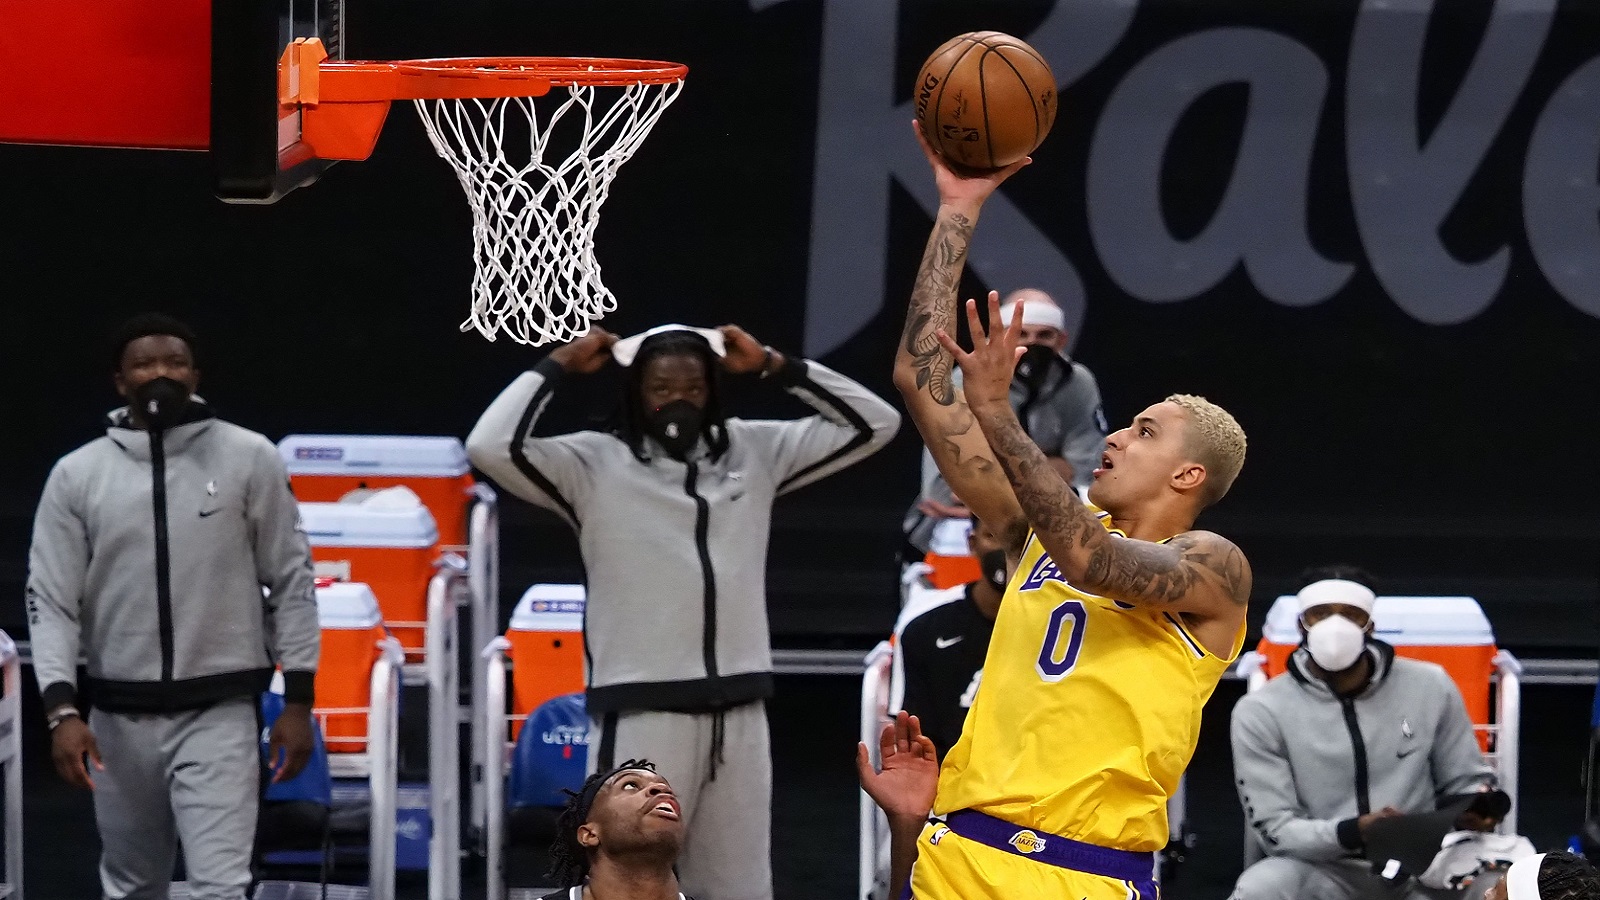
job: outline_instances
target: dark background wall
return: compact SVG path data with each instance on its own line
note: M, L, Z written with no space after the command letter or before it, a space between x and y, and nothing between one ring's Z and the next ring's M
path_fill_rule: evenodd
M1005 187L1005 198L1066 257L1084 286L1074 352L1098 374L1114 424L1175 389L1207 394L1233 410L1251 435L1250 459L1234 492L1203 524L1236 538L1257 566L1256 620L1303 566L1337 560L1368 565L1392 592L1468 592L1486 603L1504 644L1542 652L1593 650L1600 542L1591 434L1596 433L1595 296L1558 291L1528 236L1523 203L1528 145L1564 81L1600 51L1593 5L1567 1L1530 20L1534 65L1503 116L1462 82L1507 4L1452 0L1427 19L1415 125L1426 140L1443 121L1482 109L1490 142L1438 226L1376 239L1357 222L1350 148L1358 142L1345 99L1361 22L1356 2L1141 2L1105 55L1062 89L1062 116L1034 164ZM157 307L190 319L202 335L203 391L224 415L275 439L292 432L465 434L485 403L543 352L462 333L471 269L468 207L410 110L397 105L372 161L342 164L273 207L230 207L212 199L204 154L0 146L0 269L9 321L0 343L10 437L0 448L0 625L18 633L29 521L43 478L56 457L96 434L98 416L114 405L103 335L127 313ZM855 0L624 2L589 4L348 0L350 55L371 58L501 53L642 56L688 62L689 86L615 185L598 238L605 278L622 302L605 327L627 334L664 321L740 324L781 349L805 349L809 275L818 246L814 186L820 117L850 78L823 79L827 17L859 15ZM1260 160L1238 149L1247 128L1288 128L1297 115L1315 128L1314 152L1293 178L1310 245L1349 275L1317 302L1275 300L1254 270L1235 264L1215 284L1157 303L1113 266L1087 189L1111 101L1164 47L1219 28L1291 38L1325 69L1328 90L1320 110L1251 107L1274 90L1273 77L1202 90L1175 126L1157 184L1163 220L1176 241L1197 240L1223 211L1246 224L1222 236L1245 249L1273 238L1272 197L1231 195ZM894 615L898 519L914 492L919 442L909 426L885 452L779 504L769 585L777 640L790 645L862 644L885 632ZM902 2L895 12L893 96L883 106L888 147L847 147L888 181L884 278L825 303L879 313L821 359L886 394L900 316L929 221L920 200L927 179L890 177L883 154L904 155L912 139L898 113L922 56L951 33L987 27L1026 36L1062 11L1049 2ZM1393 268L1437 243L1464 264L1506 255L1488 307L1451 324L1430 324L1397 303ZM574 541L552 518L510 501L504 538L507 596L534 579L579 577ZM603 376L560 400L558 425L578 428L609 404L616 380ZM745 415L792 415L803 408L761 384L739 384L734 407ZM1427 167L1387 203L1403 211L1428 192ZM1559 264L1593 271L1600 249L1580 242ZM1580 157L1574 195L1591 197L1599 163ZM1407 60L1393 60L1394 90L1406 90ZM1249 203L1264 204L1254 228Z

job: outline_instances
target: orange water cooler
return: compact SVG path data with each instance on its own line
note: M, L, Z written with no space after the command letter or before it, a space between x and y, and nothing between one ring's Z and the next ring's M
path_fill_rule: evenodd
M425 506L387 507L368 503L301 502L299 511L310 543L317 576L340 582L361 582L367 584L376 597L384 623L401 644L408 662L416 662L423 656L428 585L441 554L439 532L431 514Z
M336 502L354 491L404 486L414 492L431 512L444 546L465 546L468 542L469 510L475 498L475 484L464 447L458 438L439 436L335 435L288 435L277 446L289 473L292 488L299 501Z
M381 654L380 642L387 637L377 599L370 587L363 583L322 581L317 582L316 595L321 631L321 655L315 680L316 712L323 721L325 740L329 753L357 753L366 751L372 670Z
M934 589L941 590L970 583L982 577L981 568L977 559L971 555L968 539L971 529L970 519L961 518L940 520L930 534L929 551L923 560L930 568L925 578Z
M583 637L583 623L586 593L583 584L536 584L526 590L514 610L506 636L509 643L512 668L512 739L516 737L524 717L553 697L584 690L586 670Z

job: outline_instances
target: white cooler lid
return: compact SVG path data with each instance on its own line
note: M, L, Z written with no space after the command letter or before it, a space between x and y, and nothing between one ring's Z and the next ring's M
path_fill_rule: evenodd
M311 545L317 547L387 548L412 549L433 547L439 540L437 525L430 511L422 505L399 508L377 508L359 503L316 502L299 502L302 523Z
M956 557L969 556L971 551L967 541L971 531L971 520L966 518L942 519L936 523L930 534L929 549L935 555Z
M345 475L349 476L454 478L466 474L471 468L462 441L450 436L347 435L288 435L278 443L280 455L291 475Z
M335 582L315 588L320 624L323 629L342 629L365 630L381 623L381 613L376 596L367 584L356 582Z
M552 631L581 632L583 625L583 617L586 599L586 588L580 584L534 584L526 590L515 608L510 621L510 631Z
M1488 646L1494 643L1493 630L1476 599L1464 596L1379 596L1374 609L1375 637L1393 645L1432 646ZM1262 634L1270 643L1296 645L1300 640L1297 624L1299 614L1297 598L1291 594L1278 597L1270 610Z

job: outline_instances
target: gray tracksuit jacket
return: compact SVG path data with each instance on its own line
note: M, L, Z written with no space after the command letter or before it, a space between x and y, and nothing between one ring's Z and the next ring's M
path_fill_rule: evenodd
M34 663L47 710L75 700L79 654L85 658L93 705L112 712L170 712L202 708L224 699L258 694L267 688L276 663L285 670L287 700L311 703L320 639L310 552L284 466L273 444L263 436L218 419L199 399L190 404L186 420L155 441L153 433L129 427L125 409L113 413L106 434L59 459L48 479L35 518L26 591Z
M1287 672L1239 701L1232 712L1231 731L1235 775L1248 826L1266 854L1320 863L1359 854L1363 848L1355 818L1390 805L1405 813L1431 812L1445 799L1493 784L1493 773L1480 752L1462 697L1446 671L1436 664L1395 657L1392 646L1373 640L1366 647L1377 668L1368 686L1353 697L1339 697L1308 670L1309 652L1302 647L1291 655Z
M673 458L647 438L648 460L640 461L621 438L592 430L544 438L530 435L566 373L548 359L513 382L487 409L466 441L471 462L501 486L527 501L554 511L577 529L587 582L585 644L588 660L587 706L592 714L633 710L715 711L772 695L772 667L765 592L765 574L772 503L776 497L856 463L882 447L896 433L900 419L894 408L856 383L814 362L792 359L771 378L819 413L793 421L728 419L729 449L719 460L709 459L703 442L686 463Z

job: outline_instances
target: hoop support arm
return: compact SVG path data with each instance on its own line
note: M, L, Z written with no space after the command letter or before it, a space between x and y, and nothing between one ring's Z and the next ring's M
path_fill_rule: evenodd
M395 62L350 62L330 60L319 38L299 38L286 48L279 65L279 101L281 107L298 109L301 114L301 139L316 157L327 160L364 160L370 158L393 100L431 100L544 96L552 86L550 77L518 70L448 69L432 68L422 69Z

